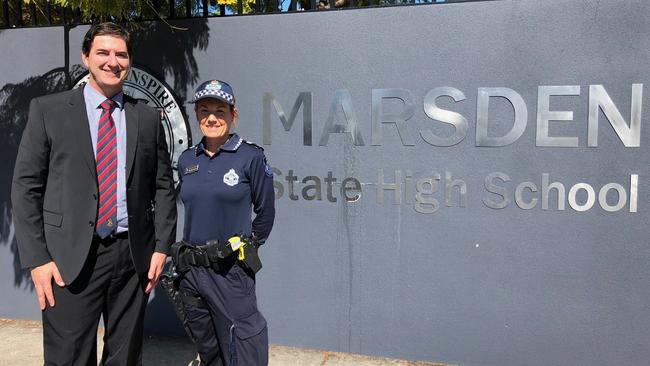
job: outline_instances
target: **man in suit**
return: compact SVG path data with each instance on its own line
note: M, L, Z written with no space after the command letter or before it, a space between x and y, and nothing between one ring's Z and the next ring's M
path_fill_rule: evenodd
M112 23L102 23L91 27L84 37L81 57L90 74L88 83L82 88L37 98L31 101L28 120L18 151L12 186L13 216L22 267L30 268L43 319L45 365L96 365L96 334L100 316L104 319L105 332L102 365L141 365L141 355L144 311L149 293L157 283L165 261L168 248L175 238L176 204L169 158L163 127L157 112L123 93L122 88L131 66L128 31Z

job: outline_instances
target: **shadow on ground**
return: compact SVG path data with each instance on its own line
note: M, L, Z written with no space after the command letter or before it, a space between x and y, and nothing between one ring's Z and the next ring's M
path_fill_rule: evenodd
M198 366L197 354L193 345L188 338L157 337L147 336L144 342L143 359L143 366Z

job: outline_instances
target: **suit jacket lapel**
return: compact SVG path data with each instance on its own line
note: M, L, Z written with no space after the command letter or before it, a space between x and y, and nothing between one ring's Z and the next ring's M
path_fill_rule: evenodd
M132 169L138 140L139 126L139 119L137 110L126 95L124 99L126 123L126 138L127 142L126 147L126 170L125 174L127 185Z
M96 165L87 113L82 87L76 89L70 98L69 102L71 110L70 119L74 128L71 135L78 141L77 147L78 147L80 156L83 156L86 163L94 179L97 180L96 171Z

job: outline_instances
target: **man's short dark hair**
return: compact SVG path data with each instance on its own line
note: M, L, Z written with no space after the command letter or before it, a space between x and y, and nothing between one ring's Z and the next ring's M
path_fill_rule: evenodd
M82 47L82 53L87 56L89 55L95 36L102 36L106 35L118 37L125 41L127 47L127 51L129 51L130 35L128 31L124 28L114 23L110 22L103 23L97 24L92 25L85 35L83 40Z

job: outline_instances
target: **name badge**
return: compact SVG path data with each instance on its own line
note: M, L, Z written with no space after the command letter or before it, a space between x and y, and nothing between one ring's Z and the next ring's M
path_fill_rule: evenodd
M185 168L184 173L184 175L192 174L193 173L198 172L199 168L199 165L197 164Z

